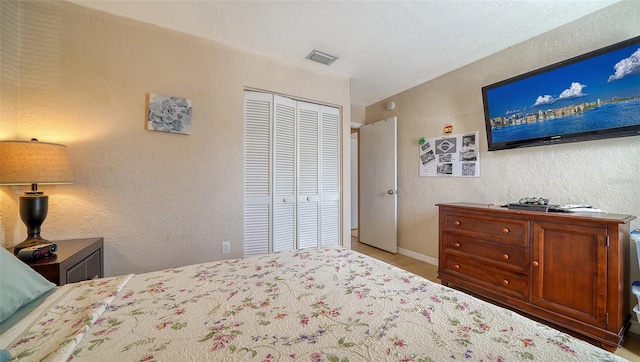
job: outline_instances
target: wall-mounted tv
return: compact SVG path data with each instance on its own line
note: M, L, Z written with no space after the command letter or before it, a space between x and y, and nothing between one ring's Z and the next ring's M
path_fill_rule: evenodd
M640 36L488 86L482 88L488 145L490 151L597 139L640 135Z

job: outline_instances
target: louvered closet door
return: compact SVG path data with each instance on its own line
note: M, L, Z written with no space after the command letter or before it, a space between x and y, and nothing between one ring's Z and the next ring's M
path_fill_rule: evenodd
M247 91L245 97L245 256L263 254L272 252L330 245L340 245L341 236L340 229L340 118L339 109L302 102L270 94Z
M319 129L320 123L320 105L298 101L298 220L298 248L301 249L319 246L319 224L320 212L319 207L320 203L319 196L320 157L319 153L320 141Z
M335 246L340 245L340 194L341 176L340 167L341 163L340 146L340 112L337 108L322 106L321 111L320 143L321 157L321 169L320 182L321 186L320 227L320 246Z
M244 182L245 196L244 225L244 256L265 254L269 253L271 222L271 160L271 141L272 95L268 94L246 91L245 96L245 178Z
M274 159L273 170L274 174L273 203L273 236L272 251L294 250L296 246L296 121L296 101L278 96L274 96L273 141Z

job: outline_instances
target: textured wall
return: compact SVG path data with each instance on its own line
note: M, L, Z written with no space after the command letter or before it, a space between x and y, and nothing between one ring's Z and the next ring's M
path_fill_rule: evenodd
M398 119L398 173L399 177L398 238L400 248L425 256L427 260L437 258L437 203L463 201L502 204L515 201L524 196L545 196L557 204L588 203L610 212L640 216L640 137L623 138L494 152L487 152L481 91L481 87L581 54L636 36L640 34L640 1L626 1L611 6L601 11L522 43L367 107L366 112L366 124L396 115ZM480 178L439 178L418 176L418 138L440 136L445 124L454 124L454 133L481 131ZM384 108L388 100L396 102L396 109L390 113ZM640 228L640 220L635 220L631 227ZM640 273L636 273L635 279L640 279Z
M558 204L589 203L608 212L640 216L640 136L492 152L487 151L481 87L636 36L640 35L640 1L625 1L505 50L372 105L366 108L366 124L396 115L398 119L398 244L401 253L417 256L427 261L436 262L438 255L438 212L436 203L463 201L502 204L513 202L524 196L543 196ZM454 133L480 131L480 178L439 178L418 176L418 140L420 136L430 137L442 135L444 124L454 124ZM640 274L635 247L632 242L630 264L631 280L640 280ZM385 104L392 99L397 105L393 112L386 111ZM631 225L632 229L640 228L640 219L635 219ZM638 302L635 296L630 295L630 309ZM636 333L640 333L638 325L631 327Z
M299 68L264 57L251 55L197 38L99 12L61 1L21 2L15 7L7 7L3 1L3 14L13 11L14 24L3 23L2 59L3 63L0 139L26 139L37 136L40 140L67 144L76 179L75 185L41 186L50 197L49 215L43 226L43 236L52 240L93 236L105 236L105 271L107 275L147 271L205 261L241 256L243 231L244 87L296 96L343 107L343 134L349 135L350 111L349 79ZM145 95L150 92L189 98L193 101L192 135L170 134L145 130ZM25 188L2 186L0 190L0 210L3 244L10 247L25 237L25 228L18 216L17 197ZM344 184L349 185L349 136L343 139L344 157ZM344 238L349 245L349 195L347 187L344 205ZM20 32L7 41L4 26L15 26L20 23ZM231 254L222 255L220 245L224 241L231 241Z

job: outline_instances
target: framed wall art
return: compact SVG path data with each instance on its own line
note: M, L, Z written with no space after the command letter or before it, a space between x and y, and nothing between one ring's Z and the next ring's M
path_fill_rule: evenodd
M183 134L191 134L192 105L192 101L188 99L151 93L149 95L147 129L153 131L165 132Z

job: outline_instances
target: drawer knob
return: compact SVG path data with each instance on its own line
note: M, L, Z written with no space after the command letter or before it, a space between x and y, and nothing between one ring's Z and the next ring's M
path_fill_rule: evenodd
M502 282L502 284L506 286L507 285L509 284L509 281L506 279L505 278Z
M457 226L461 225L461 222L460 221L456 221L453 223Z
M461 244L457 242L453 245L457 248L458 248L462 245Z
M502 231L504 234L508 234L510 231L511 230L507 228L503 228Z
M505 254L502 255L502 258L506 260L510 259L509 258L509 255L505 253Z
M459 264L455 264L454 267L456 269L460 269L460 265Z
M533 261L532 264L534 267L538 267L539 266L539 262L537 261Z

